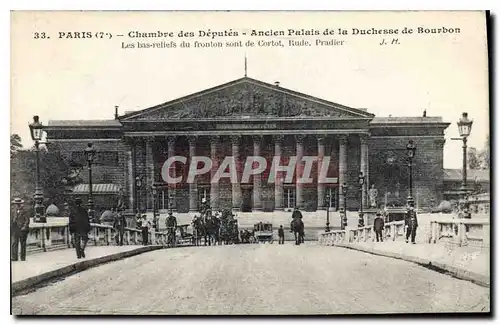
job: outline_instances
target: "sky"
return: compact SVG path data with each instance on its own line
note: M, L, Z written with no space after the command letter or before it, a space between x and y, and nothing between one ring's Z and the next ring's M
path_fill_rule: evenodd
M49 120L68 119L113 119L115 105L119 105L120 112L143 109L244 76L244 57L247 56L247 76L271 83L278 81L283 87L356 108L364 108L377 116L421 116L425 108L428 116L442 116L444 121L452 123L445 132L444 168L461 168L461 143L450 139L458 136L456 123L464 111L474 122L468 144L483 149L489 131L488 68L484 14L479 12L383 12L375 13L347 12L274 13L268 12L192 13L104 12L25 12L13 14L11 24L11 133L19 133L25 146L31 145L28 124L36 114L45 125ZM345 41L343 46L220 48L179 48L182 39L177 37L160 39L167 43L176 42L177 48L138 49L136 44L160 40L128 37L128 32L194 32L196 36L189 41L209 42L211 38L199 37L199 30L209 31L231 30L240 34L236 37L217 37L214 41L281 40L285 44L290 40L308 40L314 44L317 39ZM336 35L260 37L242 36L254 30L318 30L322 32L327 28L335 31ZM419 28L460 28L459 34L401 34L403 27ZM399 29L399 35L352 35L352 29ZM91 32L94 37L99 32L112 34L112 39L81 38L65 38L69 32ZM397 37L399 44L379 46L384 37L388 42ZM50 39L35 39L35 32L45 32ZM350 35L337 35L338 28L346 29ZM123 48L132 43L136 48Z

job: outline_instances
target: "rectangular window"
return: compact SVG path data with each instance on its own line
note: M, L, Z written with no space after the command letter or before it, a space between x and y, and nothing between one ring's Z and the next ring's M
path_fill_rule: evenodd
M296 193L296 189L293 187L285 187L283 190L283 202L284 208L288 209L292 209L295 207Z
M329 203L330 208L337 208L337 204L338 196L337 198L338 193L337 188L326 188L325 194L328 194L329 196L329 201L330 202L325 202L328 207L328 203Z

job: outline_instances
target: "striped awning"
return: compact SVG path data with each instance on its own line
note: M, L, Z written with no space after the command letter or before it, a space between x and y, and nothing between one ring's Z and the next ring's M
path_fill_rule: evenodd
M104 184L92 184L92 190L93 194L117 194L120 192L120 188L118 185L110 183L106 183ZM84 194L88 194L89 192L89 184L80 184L78 185L77 185L72 189L71 194L79 195Z

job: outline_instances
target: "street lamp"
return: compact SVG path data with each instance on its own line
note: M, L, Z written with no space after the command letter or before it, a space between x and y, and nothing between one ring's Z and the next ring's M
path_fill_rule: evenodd
M43 134L43 125L39 121L39 116L33 116L33 123L29 124L30 131L32 139L35 143L36 161L36 173L35 192L33 197L35 202L35 207L34 205L35 213L34 222L46 223L46 218L44 213L43 196L43 191L41 187L40 180L40 166L39 147Z
M136 193L137 203L136 212L139 213L140 213L140 190L142 185L142 181L141 177L137 176L136 175L135 182Z
M360 206L358 223L358 227L364 227L364 223L363 202L363 190L365 181L365 177L362 172L360 172L358 178L360 189Z
M153 207L153 223L154 227L157 231L159 230L158 223L156 205L157 192L157 188L156 184L154 184L152 185Z
M329 232L330 230L329 214L330 208L330 194L328 191L325 196L325 199L327 204L327 208L326 223L325 232Z
M412 166L413 158L415 157L416 147L413 141L414 140L409 140L409 141L406 147L408 159L409 173L409 179L408 183L409 193L407 199L408 208L409 207L414 207L414 201L412 193Z
M340 229L344 230L347 226L348 225L347 218L347 207L346 200L347 192L348 188L346 183L344 183L341 185L341 189L343 196L343 212L341 215L342 220L341 221L342 228Z
M89 219L96 224L95 215L93 197L93 191L92 193L93 188L92 181L92 164L95 158L96 154L96 152L94 148L93 149L93 144L89 142L84 152L85 154L86 159L88 163L89 186L88 208L88 213Z
M168 196L168 201L169 213L172 212L173 201L173 197L171 193L170 194L170 190Z
M463 207L464 207L463 216L465 218L471 218L469 207L469 203L467 197L468 193L467 186L467 139L470 134L473 121L468 118L468 113L464 112L460 119L457 123L459 134L462 139L463 143L463 161L462 174L461 195L464 202Z

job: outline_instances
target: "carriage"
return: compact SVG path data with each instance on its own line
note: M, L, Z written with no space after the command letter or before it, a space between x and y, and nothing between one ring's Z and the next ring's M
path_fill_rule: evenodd
M184 243L191 243L193 240L193 234L189 232L188 232L190 225L188 224L182 224L184 225L179 225L177 226L176 237L176 244L178 245Z
M255 242L262 243L266 242L273 243L273 227L271 223L267 223L259 222L254 225L254 236Z

